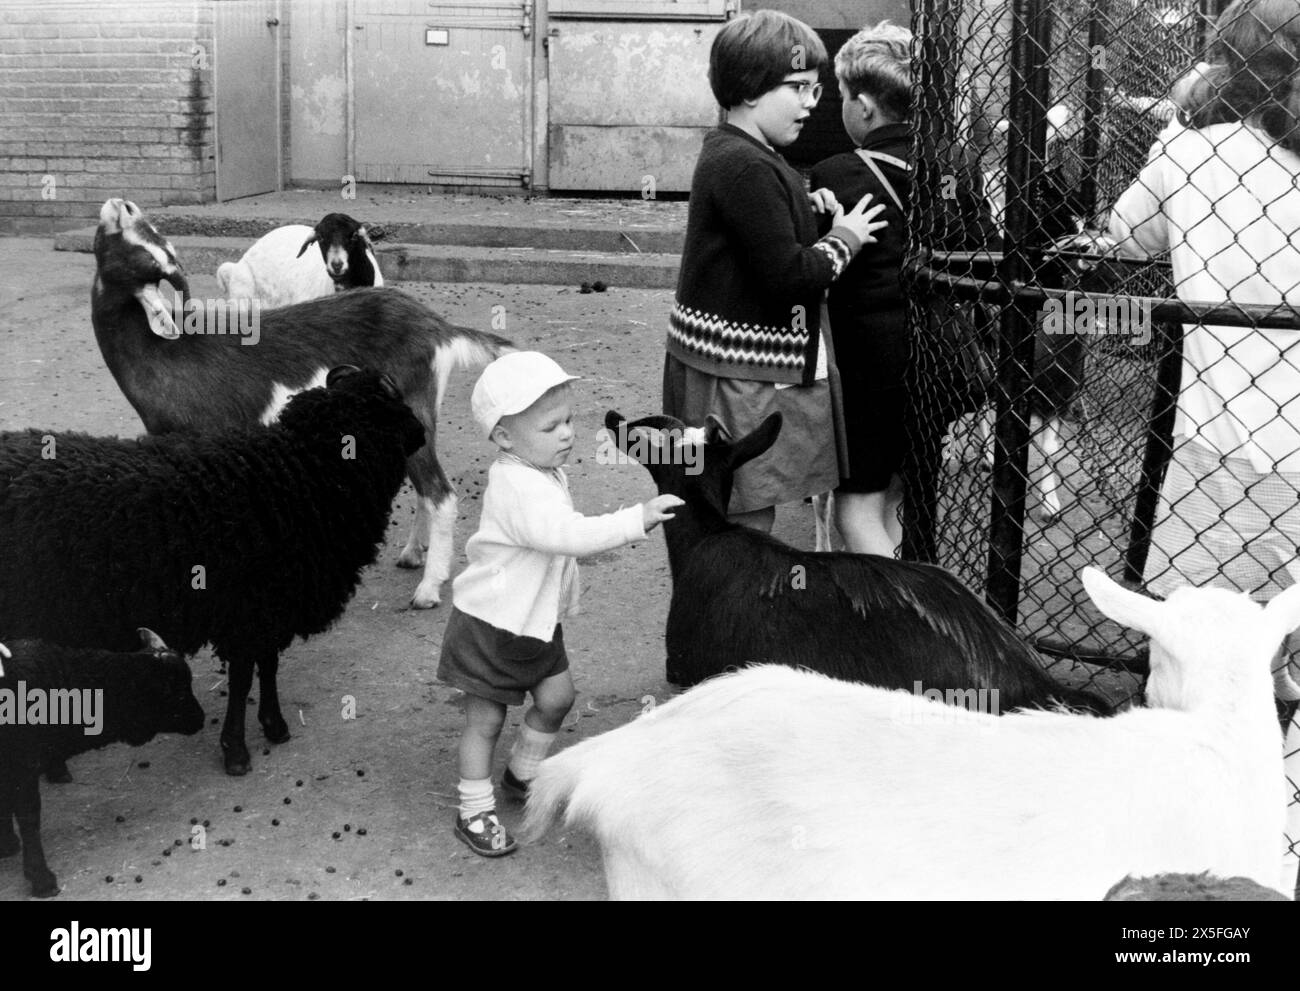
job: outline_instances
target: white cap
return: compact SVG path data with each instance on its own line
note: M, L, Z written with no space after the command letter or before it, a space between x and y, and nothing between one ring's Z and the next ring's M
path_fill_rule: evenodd
M473 390L471 398L472 415L485 436L489 436L502 417L519 413L530 407L549 390L579 377L565 373L554 360L542 353L533 351L519 351L505 354L492 362L484 369Z

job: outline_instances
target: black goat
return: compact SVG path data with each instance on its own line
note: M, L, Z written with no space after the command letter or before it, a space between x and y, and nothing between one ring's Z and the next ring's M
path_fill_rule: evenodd
M41 841L39 773L46 762L61 763L72 757L119 741L138 747L164 731L193 735L204 726L204 714L193 694L191 672L183 659L147 628L136 631L142 645L130 653L65 647L38 640L11 640L0 684L0 792L0 858L15 854L22 844L24 874L35 897L51 897L59 892L56 876L49 869ZM18 835L13 832L12 822L17 821Z
M411 603L421 609L439 604L441 583L449 576L457 497L437 458L434 441L439 404L451 369L489 361L513 346L502 337L452 325L400 291L386 288L359 289L279 309L240 311L240 333L229 333L225 317L194 328L187 313L183 334L157 284L164 279L183 294L189 285L172 249L131 202L115 199L105 202L94 242L97 270L92 292L92 317L96 338L111 373L151 434L179 431L204 432L272 422L292 393L322 383L329 368L345 364L370 367L389 375L425 428L428 442L413 455L407 468L418 497L416 518L397 564L424 571Z
M648 468L661 494L674 494L686 502L664 526L674 587L665 637L668 681L685 687L744 664L776 663L805 668L839 679L906 690L972 691L997 689L999 710L1060 704L1108 715L1112 708L1093 694L1058 685L1044 672L1036 655L980 600L947 571L934 566L872 555L801 552L766 534L727 521L726 513L735 469L766 452L781 429L781 414L773 413L755 431L736 441L713 416L704 429L690 428L670 416L653 416L630 423L611 410L604 421L619 448Z
M258 719L272 743L289 739L289 729L280 711L276 679L279 655L296 638L320 633L339 617L383 541L393 502L402 482L408 457L424 443L424 430L387 378L372 371L334 369L326 387L295 395L276 424L213 435L172 434L135 440L30 431L0 435L0 629L5 636L38 638L78 646L125 650L133 645L138 624L157 630L172 647L188 656L209 642L229 668L229 699L221 740L228 774L245 774L251 766L245 740L245 711L255 665L260 676Z

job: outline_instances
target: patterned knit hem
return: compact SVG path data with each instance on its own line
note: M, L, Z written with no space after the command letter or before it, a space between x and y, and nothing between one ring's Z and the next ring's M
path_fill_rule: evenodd
M699 357L712 364L739 366L767 370L774 381L801 381L808 344L807 328L766 326L730 321L720 316L675 303L669 319L669 341L681 351Z

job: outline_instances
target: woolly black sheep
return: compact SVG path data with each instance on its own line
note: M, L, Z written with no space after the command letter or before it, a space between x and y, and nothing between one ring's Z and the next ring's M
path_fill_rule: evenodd
M255 665L260 675L258 720L272 743L290 737L277 700L276 671L279 655L295 639L324 631L342 612L383 541L393 500L402 483L407 458L424 442L424 430L389 380L375 372L340 368L330 373L328 387L295 395L276 424L213 435L171 434L132 440L30 431L0 435L0 627L4 636L40 638L77 646L129 649L137 624L157 630L173 648L188 656L209 642L229 667L229 702L221 737L227 773L244 775L250 767L243 720Z
M450 574L457 497L435 454L435 432L439 405L452 369L488 362L513 345L500 336L451 325L411 297L391 288L358 289L268 311L211 300L212 317L200 322L187 312L180 328L158 286L165 279L182 294L189 292L185 275L170 244L159 235L134 203L112 198L103 205L94 244L97 266L92 292L92 324L106 364L149 433L208 432L274 421L291 394L322 383L329 369L344 364L368 366L389 375L425 429L428 441L410 458L407 469L418 497L415 521L397 564L424 570L411 602L418 609L438 605L441 585ZM241 331L231 333L229 325L242 312Z
M805 668L840 679L893 688L965 692L968 700L980 689L997 689L999 711L1060 703L1105 715L1113 709L1093 694L1058 685L1044 672L1035 654L979 599L948 572L938 567L873 555L801 552L766 534L727 521L726 514L735 469L766 452L781 429L781 414L773 413L752 433L733 442L724 425L710 416L707 428L689 428L669 415L629 422L611 410L605 421L619 448L649 469L661 493L677 495L686 502L663 527L674 585L665 639L668 681L685 687L745 664L776 663Z
M23 871L36 898L57 895L59 886L48 866L41 841L39 771L47 761L60 761L119 741L138 747L164 731L191 735L203 728L204 714L193 694L191 672L183 659L146 628L136 632L143 645L128 653L66 647L39 640L11 640L0 681L0 814L0 858L23 849ZM18 836L11 826L16 819Z

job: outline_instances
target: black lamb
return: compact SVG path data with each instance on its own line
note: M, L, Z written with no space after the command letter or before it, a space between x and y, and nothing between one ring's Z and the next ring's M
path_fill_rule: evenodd
M1113 709L1096 695L1057 684L1043 669L1037 657L990 608L949 573L939 567L868 554L802 552L764 533L728 521L726 515L735 470L771 448L781 428L781 414L773 413L753 432L737 440L712 416L705 428L689 428L671 416L654 416L631 422L610 410L605 421L619 449L648 468L661 493L676 495L686 502L664 526L673 586L665 639L668 681L683 687L747 664L777 663L886 688L961 693L969 701L981 689L996 690L999 710L1061 704L1106 716Z
M0 856L7 857L23 850L23 871L35 897L52 897L60 891L55 876L48 867L41 840L39 774L44 764L69 758L119 741L138 747L160 733L195 734L204 726L204 714L193 694L191 672L184 660L147 628L136 632L141 643L130 653L67 647L38 640L10 641L0 677ZM14 834L12 824L16 819L19 835Z
M201 435L178 433L132 440L32 431L0 434L0 627L0 636L42 638L75 646L129 650L140 624L157 630L172 647L187 656L209 643L229 668L229 701L221 738L227 773L238 775L250 770L243 720L255 665L260 675L258 719L267 738L278 743L290 738L278 701L276 674L279 655L294 639L321 633L338 618L382 544L394 498L403 482L407 458L424 443L424 430L386 375L336 367L324 387L295 395L276 424Z

